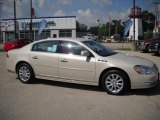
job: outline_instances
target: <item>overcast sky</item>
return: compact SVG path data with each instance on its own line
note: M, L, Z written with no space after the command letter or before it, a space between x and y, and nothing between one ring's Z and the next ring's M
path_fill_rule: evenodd
M32 0L33 4L33 8L35 9L36 16L39 17L58 16L76 16L77 20L78 21L89 26L93 26L97 25L97 19L99 19L101 23L105 23L109 21L109 17L111 17L111 19L117 19L127 20L130 9L133 5L133 0ZM29 17L30 13L30 0L20 0L23 2L18 2L18 0L17 1L17 18L28 17ZM13 18L13 0L0 0L0 2L3 2L3 6L2 6L0 11L1 13L1 18ZM154 7L153 2L159 0L136 0L136 5L140 6L143 10L147 10L151 12L155 11L154 10Z

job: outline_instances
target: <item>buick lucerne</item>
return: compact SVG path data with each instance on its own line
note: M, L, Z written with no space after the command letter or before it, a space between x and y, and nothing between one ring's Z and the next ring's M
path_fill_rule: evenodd
M148 88L153 87L157 83L159 76L158 68L154 63L146 59L121 53L115 52L109 48L98 42L97 41L73 38L50 38L48 39L40 40L29 44L21 48L8 51L6 63L7 69L8 71L16 73L21 82L26 83L30 83L37 78L50 80L67 82L83 84L96 85L102 86L102 87L107 93L115 95L124 93L127 89Z

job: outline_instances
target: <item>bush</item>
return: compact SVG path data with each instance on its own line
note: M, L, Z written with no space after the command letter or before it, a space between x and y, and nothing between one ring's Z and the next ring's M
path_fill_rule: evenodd
M144 35L144 39L149 39L153 37L153 32L145 32Z

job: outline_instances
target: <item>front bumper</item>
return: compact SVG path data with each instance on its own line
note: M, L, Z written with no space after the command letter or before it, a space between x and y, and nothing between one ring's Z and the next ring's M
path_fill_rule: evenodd
M148 88L152 87L156 85L159 79L159 71L157 66L155 65L157 64L153 64L153 69L152 67L153 71L152 74L146 74L148 75L144 74L139 74L136 72L131 72L133 73L129 76L131 76L130 81L131 79L131 88L134 89L144 88Z
M136 82L134 82L131 86L132 89L148 88L150 88L156 85L159 79L159 74L156 74L152 75L145 75L147 76L142 75L144 76L136 80Z
M149 48L151 52L158 52L158 46L156 44L152 43L153 44L150 44Z

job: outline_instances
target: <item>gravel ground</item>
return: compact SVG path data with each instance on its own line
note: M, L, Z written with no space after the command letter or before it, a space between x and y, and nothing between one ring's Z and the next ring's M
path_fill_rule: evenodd
M38 80L33 84L23 84L18 80L16 75L12 73L6 72L5 65L6 53L0 51L0 119L3 120L160 120L160 83L155 87L151 89L132 90L122 96L115 96L109 95L105 92L104 92L98 87L94 86L65 83L46 80ZM133 52L127 52L128 53L147 58L153 61L157 64L160 70L160 57L153 56L150 54L141 53ZM125 52L127 51L119 51L121 52Z

